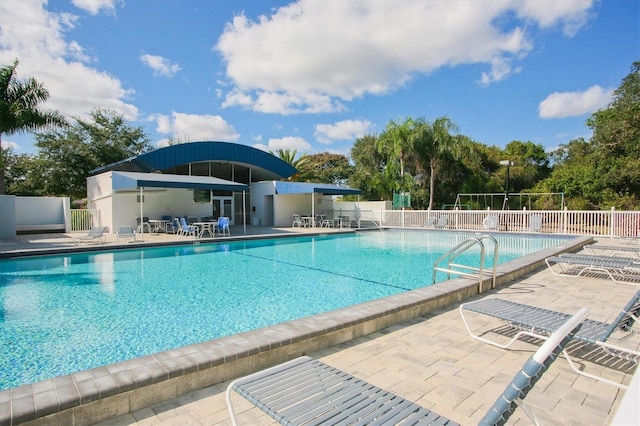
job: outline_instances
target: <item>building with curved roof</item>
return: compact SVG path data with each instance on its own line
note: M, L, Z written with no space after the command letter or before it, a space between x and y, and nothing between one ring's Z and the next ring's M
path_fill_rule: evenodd
M216 219L221 216L229 217L232 224L247 224L251 218L256 225L284 226L290 223L291 214L299 210L301 205L309 207L304 210L314 211L316 203L320 204L322 195L359 194L359 190L333 185L305 183L283 185L280 181L294 175L297 171L294 167L270 153L245 145L226 142L205 141L178 144L161 148L92 170L87 180L87 196L89 207L97 210L100 224L114 230L121 226L137 225L136 218L171 218L179 216Z

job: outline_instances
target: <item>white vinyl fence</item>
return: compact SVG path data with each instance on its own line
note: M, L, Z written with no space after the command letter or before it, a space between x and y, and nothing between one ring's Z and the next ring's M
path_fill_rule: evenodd
M90 230L94 226L100 226L99 212L94 209L71 209L71 231L86 231Z
M447 216L447 224L444 229L479 231L491 230L517 232L535 232L561 234L575 234L601 236L637 237L639 233L640 221L640 211L618 211L614 209L607 211L570 211L566 209L559 211L520 210L514 211L482 210L478 211L462 210L433 210L429 211L401 210L360 211L360 217L373 217L379 226L386 227L416 228L433 227L433 222L443 216ZM485 219L490 216L495 217L492 222ZM490 225L494 222L495 228Z

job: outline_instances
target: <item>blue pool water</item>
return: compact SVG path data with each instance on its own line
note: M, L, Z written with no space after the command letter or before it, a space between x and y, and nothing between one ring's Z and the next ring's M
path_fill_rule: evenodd
M356 234L165 247L27 258L0 261L0 390L99 366L336 309L430 285L432 264L437 257L473 234L411 231L389 231ZM500 236L500 263L562 242L567 239L548 237ZM458 263L478 264L478 251L471 250L466 260L457 259Z

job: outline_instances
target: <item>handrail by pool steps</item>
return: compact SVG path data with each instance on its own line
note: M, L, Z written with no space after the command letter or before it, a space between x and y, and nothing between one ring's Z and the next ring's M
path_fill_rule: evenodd
M436 275L438 271L447 273L447 278L451 279L451 273L465 277L478 277L479 281L479 292L483 291L482 285L484 274L484 263L485 245L483 242L484 239L489 239L493 241L494 245L494 251L492 271L492 283L491 288L495 288L496 284L496 272L499 250L498 242L492 235L484 235L476 237L472 237L460 243L441 256L434 262L433 266L432 283L436 283ZM457 257L475 245L480 245L481 252L480 255L480 264L478 268L470 266L454 263L452 263ZM449 260L446 267L437 266L445 259Z

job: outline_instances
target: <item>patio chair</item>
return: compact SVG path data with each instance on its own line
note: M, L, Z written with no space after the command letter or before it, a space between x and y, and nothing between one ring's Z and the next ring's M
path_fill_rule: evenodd
M502 348L508 348L521 336L526 335L541 339L546 340L551 333L555 332L562 323L572 316L564 313L518 303L502 299L486 298L481 300L465 303L459 307L460 314L467 330L474 339ZM640 333L632 326L639 320L640 310L640 289L635 294L617 316L613 322L609 323L588 319L584 323L580 331L574 336L575 340L601 348L608 354L617 358L637 364L640 356L640 352L613 344L611 340L621 340L612 337L615 332L621 332L625 338L631 333ZM509 326L519 331L506 343L501 343L482 337L472 331L464 311L468 311L496 318L506 322ZM565 357L573 370L578 374L625 389L626 386L580 370L574 364L566 352Z
M542 232L542 230L543 216L539 214L534 214L530 216L529 229L529 231L536 232Z
M425 220L424 227L428 227L432 228L435 226L436 222L436 217L429 217Z
M434 226L437 229L443 229L447 226L448 222L448 217L443 215L444 216L440 216Z
M300 215L298 214L293 214L293 217L292 228L297 226L298 227L302 227L302 220Z
M238 424L231 398L233 390L280 424L307 424L311 425L326 424L415 424L422 422L429 424L452 425L456 423L440 415L313 358L304 356L236 380L229 384L226 393L227 404L233 426ZM488 411L479 424L504 424L519 405L525 405L523 400L538 380L564 348L581 325L589 310L583 308L563 324L529 359ZM526 414L537 424L535 417L529 408L522 407Z
M484 229L493 230L497 230L499 224L499 220L498 216L494 215L490 215L486 217L485 217L483 221L483 227Z
M590 275L600 275L609 278L615 282L631 284L640 284L640 264L637 259L622 257L589 255L585 254L564 253L558 256L553 256L545 259L547 266L554 275L576 277Z
M87 243L106 243L106 237L104 234L106 227L92 227L90 231L87 234L87 235L74 238L74 243L75 245Z
M149 221L149 217L143 217L142 220L142 225L139 217L136 216L137 232L140 233L144 232L146 230L143 228L147 227L146 232L151 233L152 231L151 225L150 225Z
M121 226L117 232L116 235L116 242L119 243L121 239L124 240L129 240L129 242L135 242L136 240L136 233L132 226Z
M346 215L341 215L343 216L339 216L340 220L341 227L344 228L351 228L351 221L350 216Z
M181 230L180 235L187 236L191 236L195 237L199 234L199 230L197 226L188 224L185 218L181 217L179 220L180 222L180 226Z
M230 236L230 221L229 217L220 217L219 216L218 221L216 228L216 232L221 235L225 235Z

